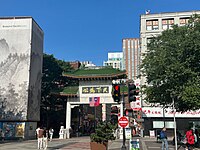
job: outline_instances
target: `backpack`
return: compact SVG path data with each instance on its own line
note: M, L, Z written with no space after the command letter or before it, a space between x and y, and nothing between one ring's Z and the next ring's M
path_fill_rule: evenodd
M190 135L188 139L188 143L190 144L194 144L195 143L195 139L194 135Z
M187 139L187 143L190 144L192 144L192 146L195 142L195 138L194 134L190 131L189 130L186 134Z
M162 130L160 133L160 139L162 139L166 138L164 132Z
M44 130L43 129L39 129L38 132L38 138L42 138L44 134Z

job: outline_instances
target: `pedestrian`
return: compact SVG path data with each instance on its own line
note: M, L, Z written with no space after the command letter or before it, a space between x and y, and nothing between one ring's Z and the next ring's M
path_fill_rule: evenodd
M194 132L196 136L195 141L195 147L197 147L198 149L199 145L199 133L197 129L195 129L195 132Z
M50 141L52 141L54 130L55 129L51 128L49 129Z
M45 127L44 129L43 138L43 148L46 150L48 145L48 131Z
M38 149L42 149L43 147L43 142L44 130L42 128L38 127L36 130L37 137L38 141Z
M168 147L167 134L166 133L166 129L164 126L162 130L160 133L160 138L162 142L162 150L164 150L166 147L166 150L170 149Z
M192 150L194 146L195 142L195 138L194 133L192 129L191 129L187 131L186 134L187 141L186 145L188 150Z

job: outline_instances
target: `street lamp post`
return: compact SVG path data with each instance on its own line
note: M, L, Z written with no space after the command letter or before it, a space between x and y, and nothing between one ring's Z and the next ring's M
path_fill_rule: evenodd
M51 108L47 106L46 109L46 118L47 116L46 123L46 127L48 130L49 126L49 116L48 112L50 109Z
M165 105L163 108L163 116L164 126L165 128Z
M174 124L174 131L175 145L175 150L177 150L177 141L176 128L176 123L175 112L176 114L175 106L174 95L170 96L172 97L173 108L173 112Z

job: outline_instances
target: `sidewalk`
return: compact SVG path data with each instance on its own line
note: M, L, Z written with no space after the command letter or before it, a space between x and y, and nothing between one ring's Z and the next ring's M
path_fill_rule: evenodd
M117 139L113 141L111 141L109 142L108 149L111 150L121 150L121 148L123 144L123 140L121 139ZM125 145L127 150L129 150L129 140L126 140Z
M52 142L48 142L48 146L47 150L90 150L90 140L89 136L85 136L87 137L79 137L67 139L62 139L54 138ZM37 140L35 139L33 140L15 141L6 141L0 142L0 150L36 150L37 148ZM109 141L108 148L108 150L121 150L121 148L123 144L123 140L121 139L117 139L113 141ZM126 144L126 150L129 150L129 140L126 140L125 146ZM143 149L142 142L142 138L140 138L140 150L145 150L147 149Z

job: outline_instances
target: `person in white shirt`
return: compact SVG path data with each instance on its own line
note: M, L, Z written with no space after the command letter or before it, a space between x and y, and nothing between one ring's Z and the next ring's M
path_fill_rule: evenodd
M49 129L50 141L52 141L54 131L53 128L51 128Z
M36 129L36 131L38 142L38 149L42 149L43 147L43 140L44 130L39 127Z

